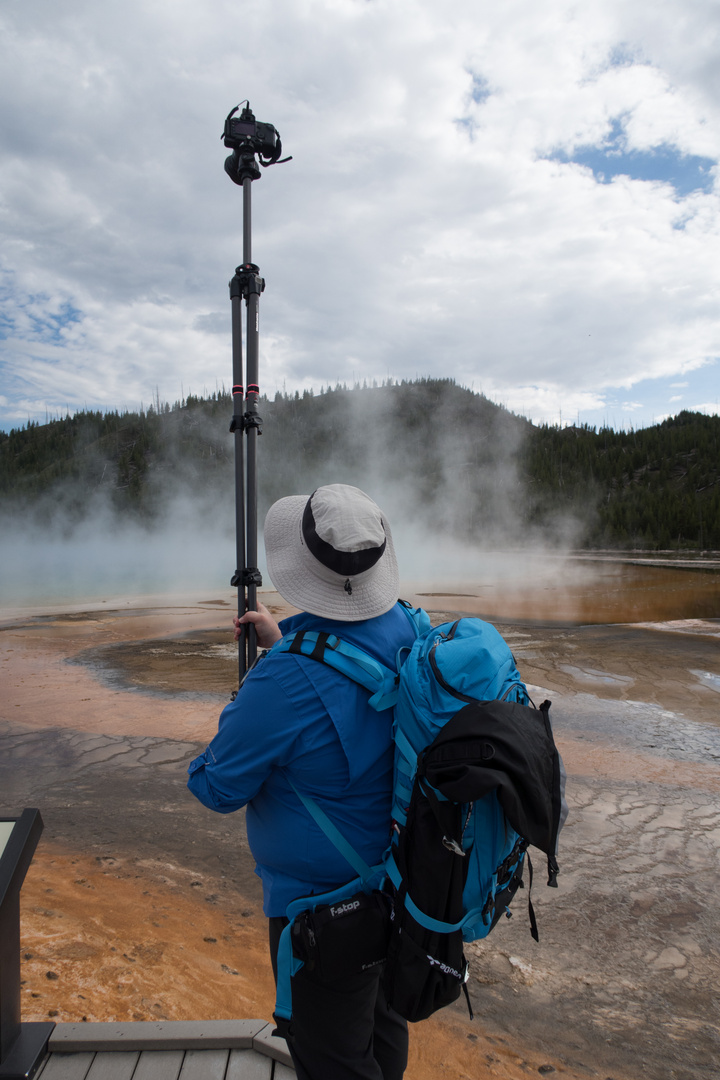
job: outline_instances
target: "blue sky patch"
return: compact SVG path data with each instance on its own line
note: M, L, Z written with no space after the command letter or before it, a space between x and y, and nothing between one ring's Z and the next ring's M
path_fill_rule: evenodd
M74 307L71 303L66 301L62 304L56 312L46 312L41 314L34 311L27 311L39 339L56 344L61 344L63 339L62 332L66 326L81 322L83 318L83 314L81 310ZM42 298L33 297L33 300L42 302Z
M479 104L487 100L491 95L491 91L488 82L484 77L471 71L472 85L470 95L472 101Z
M639 60L640 54L637 46L633 46L626 42L621 42L613 47L610 51L609 58L609 67L628 67L636 65Z
M684 196L696 191L712 191L714 180L713 168L718 164L714 159L697 155L683 154L675 147L663 144L648 150L628 150L623 120L618 118L613 120L609 136L602 145L577 146L571 154L561 149L548 154L548 159L576 163L591 169L598 183L609 183L615 176L624 175L636 180L665 182L673 186L678 195Z
M483 76L471 71L467 71L471 78L470 101L476 104L482 104L490 97L492 92L488 82ZM459 127L464 129L470 139L473 139L476 128L476 123L474 118L470 116L465 116L455 119L454 123Z
M683 410L700 411L720 415L720 397L718 393L718 359L712 359L702 366L686 373L641 380L631 388L608 387L603 392L606 404L600 409L580 411L577 417L563 414L563 423L587 423L598 428L606 425L618 429L639 428L654 425L666 417L676 415Z

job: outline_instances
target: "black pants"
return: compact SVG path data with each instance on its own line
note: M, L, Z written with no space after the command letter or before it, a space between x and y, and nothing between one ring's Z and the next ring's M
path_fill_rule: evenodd
M378 969L326 983L320 982L303 968L292 978L292 996L293 1018L288 1044L299 1080L401 1080L407 1065L408 1049L407 1023L387 1005L382 988L381 975ZM283 916L269 919L270 952L274 975L277 981L277 953L280 936L287 921Z

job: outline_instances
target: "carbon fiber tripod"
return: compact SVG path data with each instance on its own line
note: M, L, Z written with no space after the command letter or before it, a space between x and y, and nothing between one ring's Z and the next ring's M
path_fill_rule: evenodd
M225 171L243 190L243 260L229 284L232 309L233 409L230 430L234 435L236 543L236 569L231 585L238 588L238 615L242 616L246 610L257 610L257 590L263 583L258 567L257 472L257 437L262 433L262 420L258 413L259 383L259 300L265 286L257 265L252 262L251 213L251 183L262 175L259 165L266 167L279 161L283 149L278 133L272 125L257 122L247 102L239 118L233 118L240 106L236 106L227 117L222 137L225 145L234 152L225 160ZM239 686L258 655L255 626L247 625L238 642L238 664ZM246 303L246 370L243 364L242 301Z

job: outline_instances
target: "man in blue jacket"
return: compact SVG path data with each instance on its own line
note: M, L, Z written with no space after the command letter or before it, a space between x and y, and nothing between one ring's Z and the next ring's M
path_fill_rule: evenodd
M222 710L217 737L190 766L189 788L204 805L224 814L245 806L248 840L263 887L273 969L288 903L296 898L329 891L353 879L356 873L305 809L292 786L317 803L359 855L371 866L380 861L390 839L393 754L391 711L375 712L368 704L369 692L328 666L299 654L270 652L248 675L235 701ZM398 569L389 525L377 505L359 489L342 484L318 488L310 497L296 496L280 500L268 511L264 532L268 572L279 593L302 612L277 624L265 608L245 614L236 624L254 622L260 647L268 648L286 634L303 630L325 631L363 648L381 662L392 664L399 649L412 644L415 630L398 604ZM303 968L293 979L293 1020L288 1042L300 1080L400 1080L407 1064L407 1025L385 1002L378 968L325 982Z

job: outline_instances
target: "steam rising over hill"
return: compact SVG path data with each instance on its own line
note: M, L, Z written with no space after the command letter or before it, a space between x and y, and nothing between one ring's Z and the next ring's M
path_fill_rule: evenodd
M449 380L420 380L410 383L289 395L260 401L264 430L258 444L260 521L272 500L334 482L354 483L372 495L389 516L405 565L426 572L429 564L458 559L463 550L597 546L720 547L720 418L686 413L653 428L627 433L582 428L539 428ZM158 404L138 414L82 413L0 436L0 499L5 576L51 578L56 589L68 575L68 551L79 571L110 583L117 577L137 589L209 581L217 565L218 582L226 583L234 556L234 497L233 437L227 431L232 408L230 396L220 392L207 399L189 398L172 406Z

